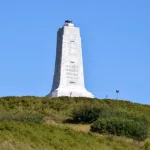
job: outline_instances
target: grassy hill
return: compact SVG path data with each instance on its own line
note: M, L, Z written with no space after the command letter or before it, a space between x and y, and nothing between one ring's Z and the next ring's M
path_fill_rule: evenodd
M102 100L86 98L74 98L62 97L58 98L38 97L24 96L26 97L4 97L0 98L0 150L143 150L150 150L150 133L146 139L138 141L133 138L128 138L124 136L119 136L112 134L105 133L101 134L94 132L90 132L90 127L92 123L88 123L84 120L79 121L73 120L75 114L84 108L97 108L103 110L104 114L106 118L111 115L121 116L122 118L126 117L133 118L133 116L137 118L144 117L148 123L148 127L150 127L150 106L140 104L132 103L128 101L114 100ZM88 113L87 116L91 116Z

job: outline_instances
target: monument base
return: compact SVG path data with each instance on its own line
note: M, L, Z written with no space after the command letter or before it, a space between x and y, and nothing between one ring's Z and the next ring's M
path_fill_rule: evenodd
M85 89L77 89L79 90L72 89L74 90L68 89L59 88L55 90L48 95L51 97L59 97L63 96L74 97L83 97L94 98L94 96L89 92Z

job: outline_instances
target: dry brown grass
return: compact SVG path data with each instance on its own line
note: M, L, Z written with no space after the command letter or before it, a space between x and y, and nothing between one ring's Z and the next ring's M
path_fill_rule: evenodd
M90 130L90 125L80 124L65 124L65 126L70 128L76 131L89 132Z

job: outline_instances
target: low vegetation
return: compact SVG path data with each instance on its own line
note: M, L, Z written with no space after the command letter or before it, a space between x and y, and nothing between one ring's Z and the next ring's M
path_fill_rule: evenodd
M120 136L125 136L130 137L137 140L145 140L148 136L148 121L145 116L133 114L134 113L118 110L114 110L110 108L106 108L102 107L103 108L96 106L83 106L81 107L73 110L72 113L72 122L77 123L93 123L91 126L91 131L101 133L107 133Z
M113 118L100 118L94 122L91 126L91 131L101 133L106 133L121 136L125 136L138 140L145 140L147 138L148 134L148 127L146 123L145 122L137 121L129 119L120 118L116 117L117 118L111 117Z
M30 150L34 149L39 150L76 150L76 149L80 150L84 149L85 150L113 149L119 150L122 149L127 150L131 149L134 150L142 149L149 150L150 148L149 140L150 134L149 135L150 127L150 106L140 104L132 103L128 101L114 100L104 100L85 98L75 98L63 97L57 98L41 97L25 96L23 97L4 97L0 98L0 149L3 150Z

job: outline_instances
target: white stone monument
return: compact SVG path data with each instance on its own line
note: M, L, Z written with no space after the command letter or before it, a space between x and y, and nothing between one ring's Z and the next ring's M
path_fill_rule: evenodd
M74 25L71 20L66 20L64 26L58 30L57 35L57 44L56 53L55 70L54 74L53 83L51 91L49 95L52 97L68 96L73 97L89 97L93 98L94 96L89 92L85 89L84 82L83 64L82 57L82 49L81 42L80 31L78 27L74 27Z

